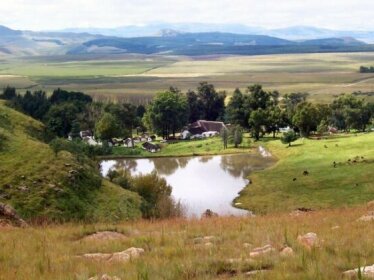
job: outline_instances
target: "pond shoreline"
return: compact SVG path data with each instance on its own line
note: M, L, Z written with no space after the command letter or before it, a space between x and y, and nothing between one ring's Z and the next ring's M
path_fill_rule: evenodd
M151 154L147 156L131 155L112 155L98 156L96 157L97 161L110 160L131 159L145 159L166 158L175 158L194 157L215 156L223 156L236 155L251 154L258 149L258 145L250 148L243 148L247 150L243 151L233 152L224 153L226 152L220 153L198 153L177 155L160 155L157 153Z
M228 164L226 172L229 172L232 176L243 179L240 180L245 180L245 184L241 183L241 186L238 190L238 184L232 181L227 181L222 188L236 188L235 193L226 195L231 196L231 200L226 202L229 205L234 209L247 211L251 214L250 210L236 204L236 201L242 192L249 184L248 180L250 173L267 169L274 165L277 161L275 157L265 157L259 149L259 145L255 147L252 147L250 151L238 153L209 154L205 153L201 155L197 155L193 156L189 155L185 155L171 156L167 155L148 157L122 157L101 159L101 164L106 161L119 161L124 160L137 161L147 160L159 162L163 160L174 160L177 162L185 158L189 158L189 160L199 160L199 158L215 158L220 157L221 165L218 164L215 170L219 171L222 167L223 162L223 158L230 158L233 156L238 156L237 164L235 166L235 162L229 160L224 164ZM205 177L205 173L191 173L185 178L194 178L193 181L200 176ZM205 182L205 186L210 186L208 189L220 183L212 181L213 182ZM212 208L213 212L216 205L208 204L205 210ZM172 184L173 188L178 187L179 193L182 186L176 186ZM249 160L241 160L239 159L247 158L247 155ZM189 187L183 187L185 192ZM196 182L191 185L200 185ZM169 174L166 177L173 175ZM262 162L264 162L262 167ZM238 215L239 211L236 215Z

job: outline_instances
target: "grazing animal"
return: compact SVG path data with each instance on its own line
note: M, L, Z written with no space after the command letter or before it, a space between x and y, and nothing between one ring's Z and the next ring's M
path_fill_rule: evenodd
M298 178L293 178L293 181L296 181L297 179Z
M333 163L333 167L336 168L337 163L334 161Z
M308 176L309 174L309 172L305 170L303 173L304 176Z
M326 145L323 146L326 148L328 148L328 146Z

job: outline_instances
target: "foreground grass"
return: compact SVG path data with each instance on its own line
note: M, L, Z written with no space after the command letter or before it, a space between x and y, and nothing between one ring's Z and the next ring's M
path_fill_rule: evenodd
M300 207L304 207L316 209L349 205L357 205L374 199L374 132L369 134L347 135L342 135L322 140L299 139L292 147L288 148L279 141L270 141L266 143L267 148L279 159L276 165L269 169L255 173L250 176L252 184L247 186L241 193L236 202L242 203L242 207L261 213L280 211L288 211ZM310 176L304 176L303 171L308 171ZM333 166L334 160L337 164L335 169Z
M166 157L197 156L212 155L225 154L246 153L251 152L251 141L248 136L243 139L243 143L238 148L234 148L233 145L229 145L228 149L223 149L222 139L219 137L210 138L206 139L190 141L180 141L176 143L171 144L161 144L161 151L156 153L151 153L141 148L141 145L137 145L135 149L126 148L122 147L114 147L113 151L113 155L109 156L112 158L131 157L141 158L160 157Z
M156 222L139 221L112 225L106 224L94 224L90 225L72 224L42 227L0 229L0 279L72 279L85 280L92 276L104 274L114 275L126 279L245 279L243 272L259 269L268 269L268 272L253 277L253 279L341 279L341 272L361 266L374 264L374 228L372 222L359 222L355 220L368 211L368 206L356 208L319 211L297 217L293 217L287 214L248 218L217 218L201 220L172 220ZM76 257L85 253L124 251L131 246L145 248L145 255L126 263L112 263L87 261ZM251 248L270 244L279 250L285 245L291 246L295 252L294 257L282 258L277 252L255 260L247 261ZM113 230L125 234L128 238L118 241L84 241L80 240L84 235L103 230ZM310 251L300 246L296 240L297 235L314 231L322 241L321 246ZM194 244L193 238L212 235L216 237L213 246ZM230 264L229 258L238 259L234 264ZM249 243L249 248L244 248L243 243Z

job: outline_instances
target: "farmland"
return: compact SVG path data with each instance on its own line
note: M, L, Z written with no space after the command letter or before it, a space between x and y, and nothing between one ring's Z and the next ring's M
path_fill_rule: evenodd
M266 89L279 91L283 94L291 92L310 92L312 101L327 102L340 93L348 93L356 91L368 92L374 90L374 74L362 74L357 71L361 65L369 66L374 64L374 53L338 53L334 54L296 54L253 56L210 56L204 57L121 55L114 57L98 56L80 56L25 58L3 59L0 68L0 88L9 84L21 89L42 89L49 92L55 88L60 87L70 90L78 90L86 92L99 99L117 99L143 102L151 97L155 92L166 89L170 86L176 86L184 91L195 88L200 81L207 81L212 83L220 90L226 90L229 94L236 86L243 89L250 84L257 83L263 84Z

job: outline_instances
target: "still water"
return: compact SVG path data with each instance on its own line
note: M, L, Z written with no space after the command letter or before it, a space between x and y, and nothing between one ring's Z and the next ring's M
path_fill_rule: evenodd
M270 166L274 162L272 158L265 157L259 153L253 154L246 154L215 156L191 157L167 158L137 159L125 159L107 160L101 162L101 168L103 176L106 176L110 169L127 169L132 175L152 173L155 169L160 176L164 177L172 187L172 194L176 201L180 201L187 209L187 214L191 217L195 216L199 217L207 208L221 215L245 215L246 211L238 209L232 206L232 201L245 186L248 182L247 178L252 171L264 169Z

